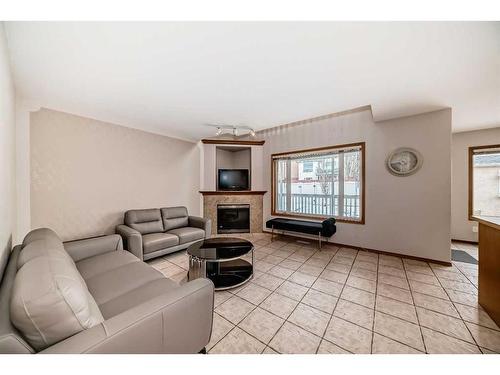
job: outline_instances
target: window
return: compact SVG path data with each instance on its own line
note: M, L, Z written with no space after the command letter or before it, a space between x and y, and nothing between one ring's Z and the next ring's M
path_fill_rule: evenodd
M495 218L500 217L500 145L491 145L487 146L478 146L469 148L469 219L472 220L474 216L483 216Z
M353 144L275 154L272 155L272 215L294 216L314 218L335 217L340 221L364 223L364 202L363 198L364 184L364 143Z
M314 162L312 161L306 161L302 162L302 169L303 173L312 173L314 168Z

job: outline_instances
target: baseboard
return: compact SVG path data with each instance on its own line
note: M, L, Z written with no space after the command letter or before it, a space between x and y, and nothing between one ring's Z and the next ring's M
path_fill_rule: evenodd
M456 242L470 244L478 245L478 241L463 240L457 239L453 239L452 237L451 241Z
M356 249L386 255L397 256L403 258L421 261L433 263L451 267L453 263L444 261L420 257L408 255L392 252L368 248L335 242L327 240L322 243L327 243L335 246ZM303 238L314 241L317 241L317 239L309 237L286 233L278 233L276 232L273 234L288 237L299 238ZM272 232L264 228L263 232L271 234Z

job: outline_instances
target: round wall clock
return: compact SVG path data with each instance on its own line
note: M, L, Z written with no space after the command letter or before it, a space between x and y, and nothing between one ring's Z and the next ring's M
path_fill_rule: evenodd
M423 161L422 155L415 149L409 148L403 147L405 148L399 148L390 153L386 161L387 167L390 173L396 176L408 176L417 172L421 168Z

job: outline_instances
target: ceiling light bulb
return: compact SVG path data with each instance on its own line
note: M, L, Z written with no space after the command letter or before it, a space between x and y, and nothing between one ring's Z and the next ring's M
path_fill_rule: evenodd
M217 129L216 136L220 136L222 133L222 129L219 127L217 127Z
M250 131L250 135L253 137L255 137L255 135L256 135L254 130L252 128Z

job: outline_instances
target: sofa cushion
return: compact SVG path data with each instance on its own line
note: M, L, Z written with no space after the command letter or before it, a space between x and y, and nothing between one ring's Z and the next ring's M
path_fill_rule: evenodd
M161 273L145 263L141 262L133 262L89 278L85 280L90 292L99 306L135 289L144 286L150 282L165 277Z
M11 320L14 325L22 334L28 343L37 351L41 350L81 331L92 327L102 322L103 318L92 296L71 259L59 256L38 256L24 263L17 273L14 282L10 307Z
M189 227L182 227L184 228L179 228L171 230L166 233L170 234L174 234L179 237L179 240L180 244L184 244L190 242L203 239L205 236L205 231L199 228Z
M161 213L163 220L164 231L167 231L178 228L188 226L188 212L186 207L181 206L177 207L162 208Z
M152 234L147 234L143 236L143 247L144 253L149 253L164 249L170 247L175 246L179 244L179 239L176 235L167 233L150 233Z
M138 305L168 292L178 287L178 284L171 280L166 278L160 278L139 287L121 295L103 304L99 305L99 307L105 319L108 319Z
M138 231L143 235L148 233L163 232L164 230L162 220L161 213L159 209L142 209L140 210L130 210L126 212L124 220L126 225Z
M129 252L122 250L118 250L84 259L76 263L77 268L84 279L85 280L117 268L130 263L139 262L139 259Z

